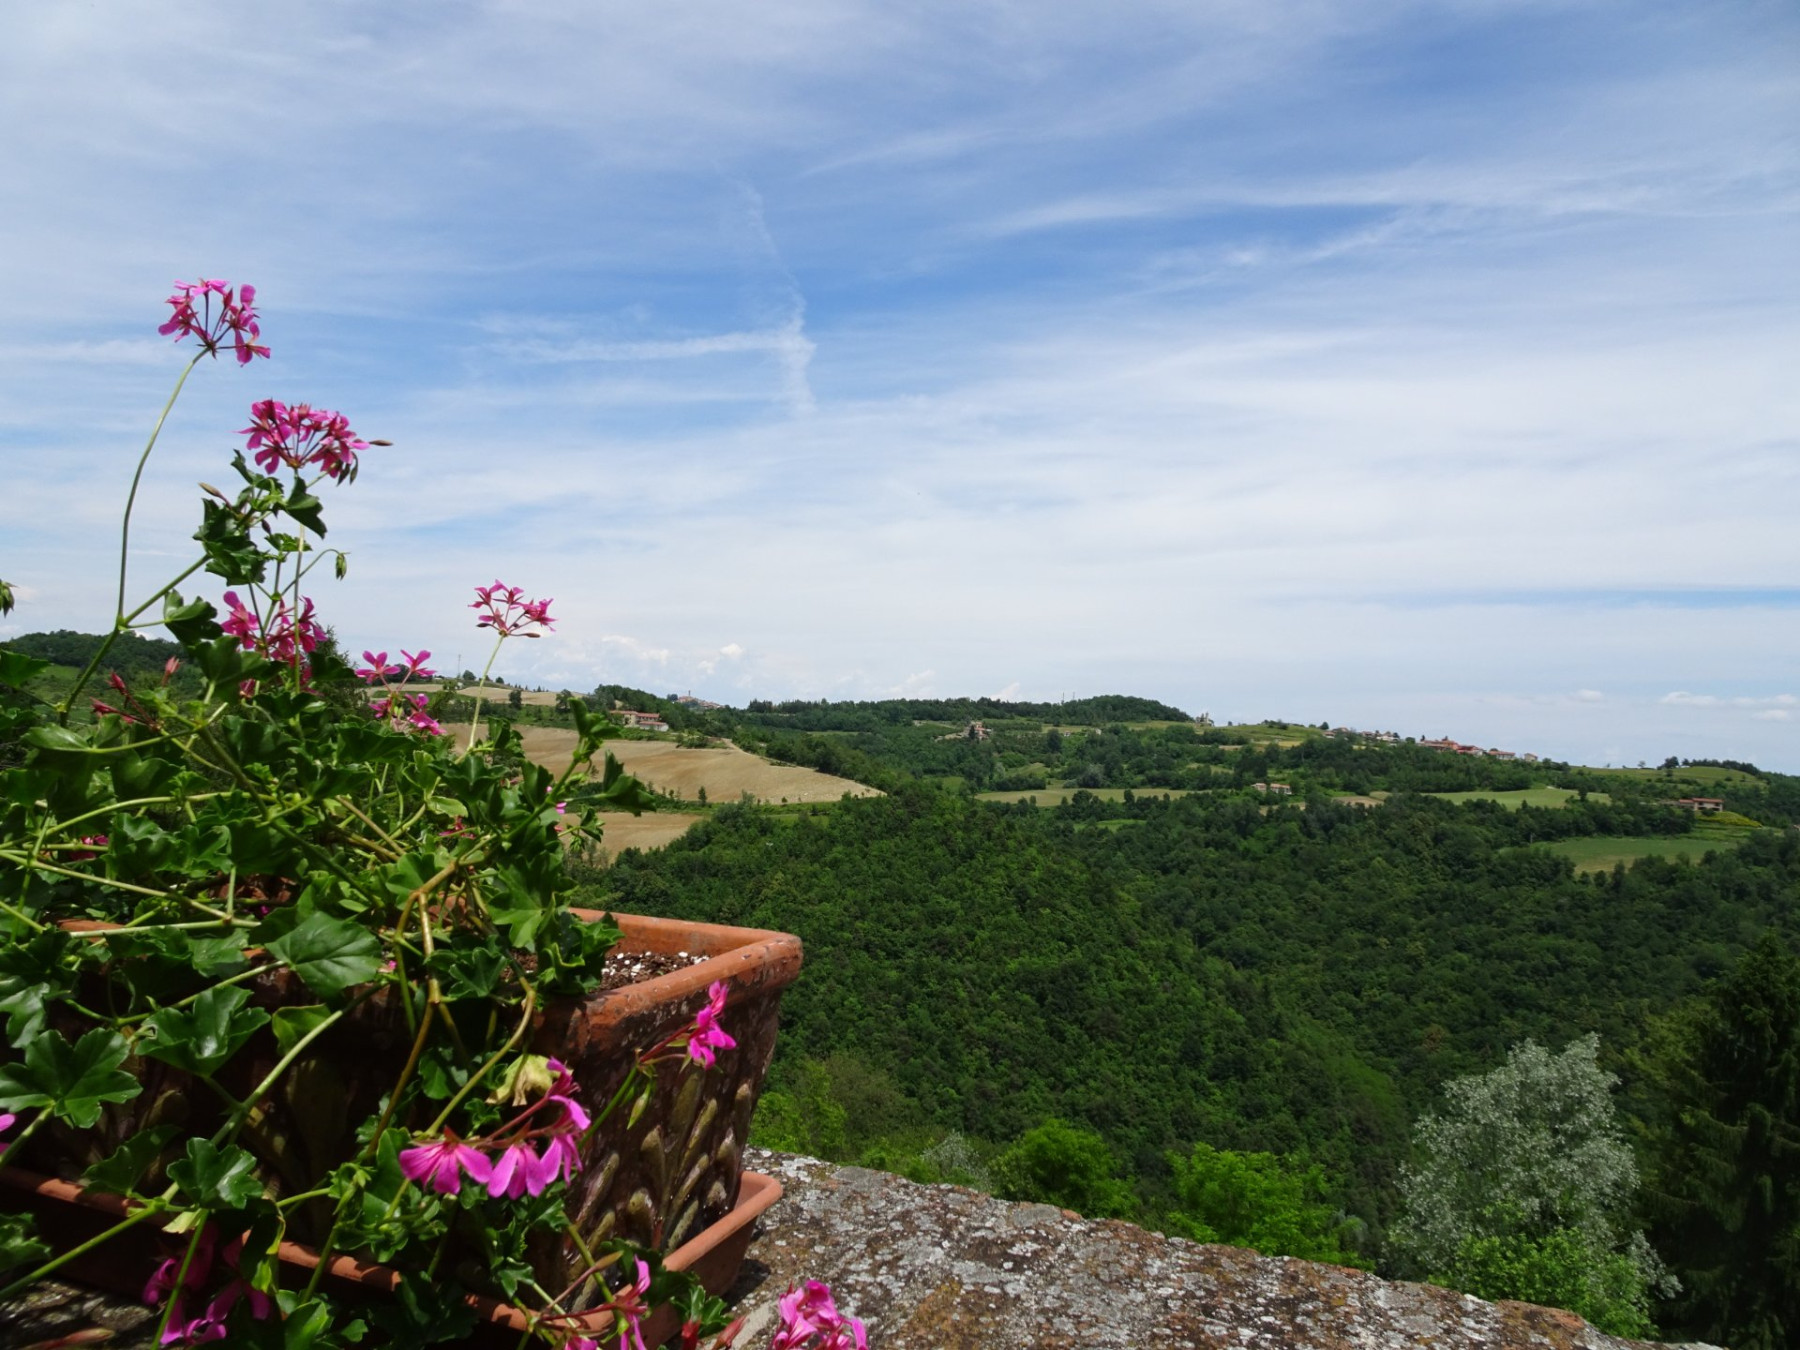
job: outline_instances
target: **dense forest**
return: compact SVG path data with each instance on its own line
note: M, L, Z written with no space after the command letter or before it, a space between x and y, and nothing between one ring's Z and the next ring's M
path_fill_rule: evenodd
M1795 780L1733 765L1727 789L1702 766L1612 774L1271 729L1266 738L1191 724L997 729L981 742L907 720L863 735L868 767L890 794L806 814L728 806L660 853L626 853L592 883L596 900L619 908L785 929L806 938L808 967L787 1001L779 1059L758 1128L769 1143L1135 1218L1166 1230L1255 1241L1252 1228L1199 1223L1192 1208L1221 1187L1285 1186L1282 1214L1312 1213L1312 1229L1278 1248L1413 1275L1431 1274L1390 1238L1406 1204L1402 1180L1446 1085L1498 1070L1526 1041L1559 1050L1591 1034L1646 1179L1670 1174L1671 1082L1688 1072L1669 1027L1698 1019L1765 935L1794 942L1800 834L1788 827ZM1092 763L1126 791L1077 791L1057 808L975 798L976 772L950 791L932 779L944 746L1000 764L1006 739L1069 785ZM1462 1287L1534 1294L1639 1333L1653 1324L1597 1293L1587 1301L1476 1244L1459 1270ZM1583 874L1547 844L1607 836L1694 838L1692 861L1657 858ZM1629 1221L1660 1240L1679 1280L1684 1238L1666 1185L1631 1191ZM1659 1318L1724 1341L1716 1305L1682 1302L1665 1283ZM1699 784L1727 793L1730 835L1670 801ZM1426 795L1533 787L1565 786L1558 805ZM1279 776L1294 792L1272 799L1251 786ZM1783 1182L1800 1199L1791 1131ZM1555 1256L1560 1230L1527 1257Z

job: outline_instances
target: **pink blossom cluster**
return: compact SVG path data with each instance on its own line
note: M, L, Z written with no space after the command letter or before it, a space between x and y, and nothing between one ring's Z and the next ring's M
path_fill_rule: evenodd
M613 1314L618 1329L616 1333L618 1350L634 1347L638 1350L647 1350L641 1331L641 1321L651 1313L645 1299L652 1279L647 1263L639 1258L635 1264L635 1279L614 1293L610 1299L595 1311ZM565 1342L562 1350L602 1350L601 1343L590 1337L574 1337Z
M270 357L269 347L257 343L261 331L254 310L255 288L247 283L235 289L223 280L203 278L194 282L176 282L174 292L168 301L174 313L157 331L178 341L190 336L196 338L207 354L216 356L221 346L230 340L240 364L248 364L255 356Z
M357 676L370 686L379 682L385 691L384 696L371 701L370 707L377 719L407 726L430 735L445 735L442 725L428 714L430 699L426 694L405 692L403 686L412 679L432 679L437 673L422 663L432 655L428 649L413 653L401 650L402 662L390 663L386 651L376 653L364 650L363 657L368 664L356 671Z
M640 1054L639 1063L647 1068L665 1058L683 1054L692 1062L708 1068L715 1066L716 1050L734 1048L737 1041L723 1030L718 1020L726 1004L730 988L725 981L715 981L709 985L707 1001L696 1013L692 1021L647 1051Z
M528 1194L536 1197L555 1179L570 1180L581 1167L577 1139L592 1124L586 1112L573 1098L574 1081L564 1065L552 1058L547 1067L556 1077L548 1093L487 1138L465 1143L447 1131L443 1140L401 1151L398 1161L405 1176L442 1194L459 1195L463 1175L486 1187L493 1198L515 1198ZM548 1121L534 1119L547 1107L554 1109ZM500 1149L498 1157L490 1157L484 1149ZM543 1141L541 1152L532 1148L532 1141Z
M181 1258L171 1256L154 1271L142 1294L145 1303L154 1307L173 1299L161 1343L166 1346L189 1346L226 1339L226 1322L233 1308L243 1299L248 1299L251 1315L258 1320L268 1319L276 1306L270 1296L252 1286L239 1270L243 1243L242 1237L233 1240L221 1253L232 1277L214 1293L202 1312L191 1318L186 1316L187 1296L198 1293L208 1284L213 1270L215 1237L212 1228L203 1229L192 1258L177 1288L177 1277L181 1272Z
M122 676L114 671L109 673L107 684L120 698L121 706L115 706L98 699L90 700L93 711L98 715L118 715L126 721L146 725L154 725L155 717L137 701ZM163 683L168 683L166 674Z
M512 636L539 637L540 633L527 631L533 627L552 628L554 621L548 611L552 598L526 600L520 588L507 586L497 579L492 586L474 588L478 599L468 607L486 611L477 621L477 627L493 629L501 638Z
M16 1113L0 1112L0 1133L10 1129L17 1119ZM6 1144L0 1142L0 1152L4 1152Z
M324 627L316 620L313 601L303 596L297 615L285 598L278 598L269 617L265 620L245 604L235 591L227 591L222 598L230 615L221 626L223 633L239 638L242 649L257 651L274 662L299 666L303 686L310 671L306 659L327 635ZM254 687L245 690L246 696L254 692Z
M836 1307L830 1287L820 1282L808 1280L801 1290L790 1288L778 1303L781 1324L771 1341L768 1350L867 1350L866 1332L860 1320L842 1315Z
M697 1012L686 1048L690 1060L709 1068L714 1066L716 1050L734 1048L737 1042L719 1025L718 1019L724 1008L729 988L723 981L715 981L708 988L708 1003Z
M71 851L65 855L66 860L72 862L92 860L109 845L110 839L107 834L81 836L80 842L83 848ZM0 1123L0 1129L4 1129L4 1125Z
M325 409L316 409L305 403L288 405L271 398L253 402L251 426L241 429L260 469L272 475L281 465L296 470L315 465L335 481L342 483L354 477L357 466L357 452L368 448L370 444L355 435L343 414Z

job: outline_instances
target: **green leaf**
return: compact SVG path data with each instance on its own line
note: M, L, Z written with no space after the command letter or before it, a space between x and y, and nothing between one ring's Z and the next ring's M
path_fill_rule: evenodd
M117 1067L126 1059L129 1047L122 1036L98 1027L86 1033L74 1046L53 1029L38 1037L26 1049L24 1061L0 1067L0 1108L15 1110L33 1107L45 1107L56 1117L85 1130L99 1119L102 1103L128 1101L143 1091L140 1082Z
M423 887L442 867L435 851L430 852L418 851L401 856L385 869L384 883L389 891L397 898L403 899Z
M94 751L88 734L81 729L55 725L44 725L30 729L22 739L28 747L54 755L89 754Z
M272 1028L281 1052L284 1056L331 1015L327 1005L317 1004L295 1007L284 1007L277 1010L273 1017Z
M49 668L50 662L29 656L12 650L0 649L0 683L21 689L33 678Z
M421 1273L406 1272L394 1290L394 1301L372 1306L369 1320L389 1337L384 1343L396 1350L413 1350L463 1338L475 1326L475 1315L457 1288L432 1281Z
M442 992L450 1001L490 997L498 985L506 957L498 948L490 947L457 949L440 947L427 963L428 970L439 979Z
M240 986L210 988L197 997L189 1010L162 1008L144 1020L137 1045L138 1052L199 1075L210 1075L225 1063L254 1033L269 1021L269 1014L260 1008L244 1008L251 995Z
M299 922L290 933L270 943L267 950L291 968L314 991L328 998L343 992L346 988L373 978L380 968L380 946L374 934L357 924L316 913Z
M121 796L131 798L159 795L176 771L176 765L166 760L128 751L111 757L110 767L115 787Z
M323 502L305 490L300 481L296 478L289 495L282 503L281 510L287 515L315 534L322 537L327 533L322 518Z
M190 952L193 969L204 978L217 979L235 975L248 968L249 963L244 954L246 940L241 930L235 930L223 936L212 938L196 938L191 941Z
M165 831L152 819L130 812L119 812L111 818L107 854L109 866L117 874L141 880L171 864L177 845L177 838Z
M40 1035L45 1025L45 1000L55 992L49 984L22 984L13 979L0 980L0 1011L7 1014L7 1038L14 1047L27 1046Z
M50 1247L35 1236L35 1219L29 1214L0 1214L0 1273L14 1268L39 1262L50 1255Z
M232 585L261 582L266 571L267 557L255 542L238 513L215 500L208 499L203 502L203 523L193 537L202 544L207 559L206 570Z
M185 1158L170 1165L167 1171L170 1179L188 1200L207 1209L239 1209L262 1194L263 1188L255 1173L255 1157L243 1149L231 1144L221 1151L208 1140L189 1139Z
M93 1189L123 1195L135 1193L139 1183L155 1162L167 1144L179 1131L177 1126L166 1124L131 1136L109 1157L89 1167L82 1175L83 1183Z
M327 1343L326 1338L331 1326L331 1313L327 1305L316 1299L288 1306L288 1301L283 1299L283 1309L285 1313L283 1350L312 1350Z
M216 621L217 609L209 602L201 598L184 603L178 592L170 591L165 598L162 623L183 646L191 648L197 644L219 638L222 631ZM237 639L231 639L234 646Z

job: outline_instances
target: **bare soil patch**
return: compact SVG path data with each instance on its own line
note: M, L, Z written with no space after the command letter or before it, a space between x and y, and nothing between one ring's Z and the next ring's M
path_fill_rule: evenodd
M682 835L704 816L696 813L650 812L637 816L622 812L599 812L594 816L604 827L603 850L610 859L629 848L648 849L660 848Z
M658 790L686 800L695 800L703 786L711 803L719 804L737 801L747 792L758 801L774 803L834 802L845 796L880 796L878 789L808 768L778 765L728 744L689 749L665 740L612 740L605 745L626 770ZM527 759L559 773L570 761L578 737L572 729L523 726L519 728Z

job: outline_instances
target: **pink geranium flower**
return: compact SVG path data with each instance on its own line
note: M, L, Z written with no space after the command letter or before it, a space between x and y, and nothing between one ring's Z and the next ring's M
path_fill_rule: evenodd
M574 1138L570 1134L562 1133L553 1136L545 1143L542 1154L534 1163L535 1195L557 1179L571 1182L580 1168L579 1150Z
M620 1350L624 1350L627 1344L635 1345L636 1350L646 1350L639 1323L650 1311L644 1300L650 1286L650 1272L646 1263L639 1258L636 1262L636 1278L634 1282L623 1287L603 1306L604 1310L612 1313L619 1323L618 1339Z
M487 1183L492 1177L493 1163L477 1149L461 1143L452 1135L446 1134L445 1138L435 1143L418 1146L402 1151L397 1158L403 1174L409 1179L429 1186L440 1193L454 1195L459 1193L463 1173L479 1183Z
M425 711L428 701L427 696L419 695L415 697L416 710L408 715L407 722L415 729L430 735L441 736L446 734L442 725Z
M241 430L260 469L271 475L283 466L296 470L314 466L340 484L355 477L358 451L369 449L369 443L356 436L343 414L302 403L288 405L272 398L253 402L251 425Z
M234 1277L214 1294L203 1311L191 1319L185 1316L186 1297L204 1286L212 1272L214 1236L211 1228L205 1228L180 1289L174 1289L175 1276L180 1266L180 1258L171 1258L158 1267L144 1291L144 1301L154 1307L172 1294L172 1304L161 1341L164 1346L201 1344L226 1339L229 1314L239 1301L247 1298L253 1319L267 1320L276 1307L269 1295L253 1287L241 1274L242 1237L237 1238L223 1250L224 1261Z
M222 280L203 278L194 282L175 282L175 290L168 301L173 311L171 318L159 327L158 331L179 341L191 336L197 340L206 354L216 356L220 348L229 340L240 364L248 364L253 357L269 357L269 348L259 343L260 329L254 308L255 288L248 284L235 289Z
M541 1194L548 1182L540 1170L540 1160L528 1145L521 1142L508 1147L493 1163L491 1174L486 1183L493 1198L516 1198L527 1193L534 1196Z
M770 1342L769 1350L867 1350L865 1329L859 1320L845 1316L837 1309L829 1286L817 1281L808 1281L802 1290L791 1289L777 1302L781 1325Z
M687 1047L688 1056L693 1061L709 1068L715 1064L715 1050L734 1048L737 1042L718 1025L718 1018L724 1008L728 993L728 985L722 981L715 981L708 988L708 1003L697 1012Z
M539 633L527 631L534 627L553 628L554 622L548 611L553 599L526 600L520 587L508 587L497 579L492 586L474 588L478 599L468 607L486 611L477 621L477 627L490 628L502 637L514 636L539 637Z
M387 652L373 653L365 650L363 657L369 666L354 671L357 677L368 683L395 678L404 673L404 667L388 664Z

